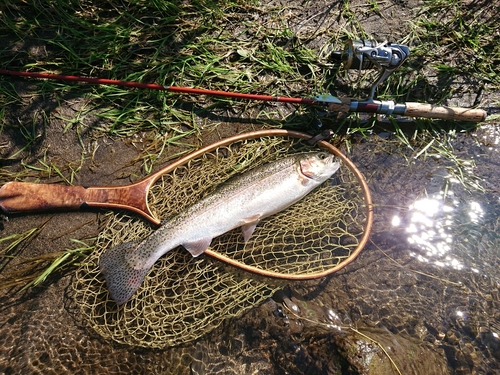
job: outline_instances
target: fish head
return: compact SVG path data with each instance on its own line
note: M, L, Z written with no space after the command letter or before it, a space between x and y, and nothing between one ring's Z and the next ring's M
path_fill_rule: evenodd
M328 152L320 151L322 152L317 152L305 154L299 161L300 167L300 173L309 179L314 180L320 182L324 182L329 178L338 170L340 166L339 162L335 160L334 155Z

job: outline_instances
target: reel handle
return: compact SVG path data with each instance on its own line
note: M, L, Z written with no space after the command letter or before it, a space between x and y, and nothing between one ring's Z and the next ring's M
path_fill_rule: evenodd
M485 120L487 115L486 111L481 109L456 107L438 106L430 104L411 102L405 102L406 107L404 115L414 117L430 118L460 121L481 122Z

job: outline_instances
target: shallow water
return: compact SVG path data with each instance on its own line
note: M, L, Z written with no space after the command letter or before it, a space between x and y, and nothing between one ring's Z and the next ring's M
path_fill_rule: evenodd
M422 148L408 148L395 139L374 137L353 147L351 157L368 179L376 207L374 227L370 242L356 261L335 275L319 281L291 284L280 293L271 301L259 308L260 314L251 326L254 331L259 318L266 314L274 316L261 323L258 338L272 342L269 373L361 373L378 374L397 373L387 358L389 354L403 374L500 374L500 296L500 237L497 231L500 206L497 185L498 177L500 131L486 124L472 134L436 138L437 149L418 155ZM205 367L196 364L197 373L213 373L222 359L218 340L199 342L196 353L205 363ZM373 341L354 333L351 327L356 327ZM252 369L240 362L240 369L250 373ZM384 354L375 341L381 344L388 352ZM250 354L255 346L240 352Z
M394 138L374 136L353 145L350 156L368 179L375 205L375 220L371 240L356 261L338 273L317 281L292 283L274 298L237 318L229 320L213 332L192 343L164 350L152 350L132 348L104 340L88 328L68 301L67 290L72 274L52 280L50 284L25 295L3 295L2 303L0 372L8 374L21 373L86 373L139 374L143 373L214 374L273 374L396 373L381 347L385 349L404 374L492 374L499 373L500 348L499 251L500 240L497 230L500 205L497 186L500 131L485 124L471 135L461 134L446 141L446 137L436 138L449 153L449 158L435 151L415 157L423 148L409 148ZM57 214L53 219L86 223L95 213ZM352 331L353 326L382 346ZM31 223L45 220L42 215L31 217ZM30 217L12 219L6 226L24 220ZM461 172L453 158L460 158ZM36 239L46 244L49 237Z
M443 146L452 151L448 159L435 152L427 157L413 158L418 151L405 148L394 140L364 142L353 149L353 159L367 177L373 194L376 216L371 241L357 260L344 271L317 285L291 286L297 299L309 306L309 317L325 322L324 308L332 309L346 323L386 329L396 335L405 334L418 339L445 357L451 373L462 374L476 373L491 374L500 373L500 303L499 298L500 276L500 238L498 232L500 205L498 193L499 132L494 126L484 126L471 135L459 135ZM462 159L463 170L459 171L453 158Z

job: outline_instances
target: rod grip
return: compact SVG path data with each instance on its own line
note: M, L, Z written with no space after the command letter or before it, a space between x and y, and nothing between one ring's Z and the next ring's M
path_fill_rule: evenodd
M406 103L406 109L404 115L413 117L417 117L452 120L459 121L480 122L484 121L487 115L486 111L479 109L455 107L437 106L429 104L410 102Z

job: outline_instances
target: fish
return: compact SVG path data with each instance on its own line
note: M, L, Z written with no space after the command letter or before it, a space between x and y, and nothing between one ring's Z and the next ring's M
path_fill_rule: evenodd
M240 227L246 244L260 221L287 208L301 199L332 176L340 166L334 155L327 152L309 152L289 156L257 167L231 178L220 186L212 193L170 219L148 237L141 241L123 243L105 250L100 256L99 267L107 286L109 295L119 306L128 301L142 284L147 274L159 258L172 249L182 246L195 258L208 249L213 239L233 229Z

